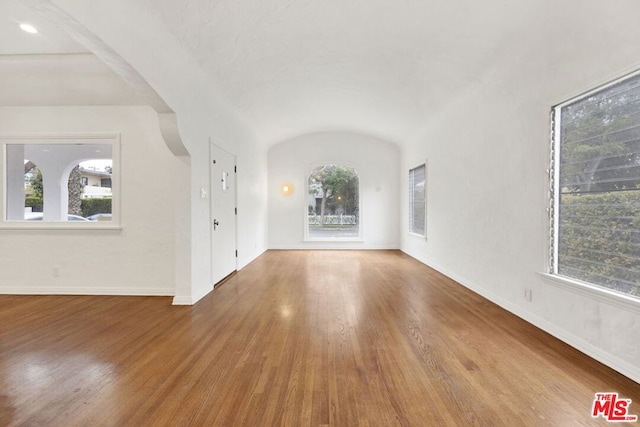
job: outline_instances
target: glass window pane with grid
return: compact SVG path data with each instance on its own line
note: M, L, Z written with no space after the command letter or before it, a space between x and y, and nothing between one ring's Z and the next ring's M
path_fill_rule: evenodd
M583 281L640 298L640 74L636 74L618 80L554 108L554 156L558 156L554 161L554 245L553 273Z
M422 236L426 236L426 165L424 164L409 171L409 232L415 234Z

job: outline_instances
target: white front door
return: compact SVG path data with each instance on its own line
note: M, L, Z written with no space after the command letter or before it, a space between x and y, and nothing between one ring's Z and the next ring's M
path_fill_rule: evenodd
M216 284L230 274L237 270L236 233L236 173L235 156L212 143L211 145L211 181L210 185L211 191L211 219L212 241L212 284Z

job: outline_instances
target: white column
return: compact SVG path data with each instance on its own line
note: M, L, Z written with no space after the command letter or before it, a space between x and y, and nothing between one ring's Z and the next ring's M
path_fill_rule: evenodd
M24 220L25 204L24 179L24 144L8 144L6 147L7 195L6 202L7 209L6 216L7 220Z
M41 168L43 179L43 198L44 204L43 220L48 221L66 221L68 212L68 175L65 176L65 164L52 162Z

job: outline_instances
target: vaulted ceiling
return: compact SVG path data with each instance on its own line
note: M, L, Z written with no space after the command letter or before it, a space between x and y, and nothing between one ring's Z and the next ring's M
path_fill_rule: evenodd
M0 55L22 55L33 54L37 55L54 54L69 54L88 53L88 50L63 31L58 28L45 17L39 14L19 0L0 0ZM39 34L25 34L18 26L23 23L28 23L37 28Z
M532 36L531 30L539 24L539 1L523 1L496 0L481 2L470 0L445 1L417 0L268 0L198 0L192 1L150 0L160 11L167 26L204 67L230 101L248 116L262 138L276 140L291 135L322 130L348 130L369 133L397 140L419 130L427 118L468 86L478 82L504 55L510 55Z
M478 84L506 60L520 54L531 45L553 44L549 57L563 55L571 59L572 52L582 49L606 48L607 35L627 29L631 14L619 14L618 10L635 6L633 0L614 0L616 7L607 2L568 0L559 4L548 0L492 0L480 2L473 0L439 1L431 0L144 0L138 3L161 22L205 71L211 84L225 101L244 117L259 141L269 145L297 135L325 130L362 132L400 143L419 134L431 117ZM133 104L145 102L133 94L122 81L84 47L41 18L18 0L0 0L0 105L68 105ZM20 32L16 24L25 20L34 22L42 31L36 36ZM619 21L620 25L606 25L604 31L589 18L600 15L609 21ZM572 31L566 31L562 23L569 23Z
M0 106L103 105L132 105L145 103L126 83L88 49L60 28L47 17L31 8L21 0L0 0ZM33 34L22 31L18 25L28 23L37 29L39 33Z

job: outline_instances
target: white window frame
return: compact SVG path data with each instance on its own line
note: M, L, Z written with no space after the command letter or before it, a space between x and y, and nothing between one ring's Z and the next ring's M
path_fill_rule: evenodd
M582 295L640 314L640 298L629 294L571 277L560 275L558 262L559 256L560 190L560 142L559 138L561 123L559 111L564 107L575 102L640 74L640 69L632 72L628 72L620 77L609 80L554 105L551 110L550 145L549 190L550 197L548 210L549 214L549 235L550 241L548 255L548 272L539 274L546 283Z
M408 211L409 215L408 220L408 233L411 235L425 239L427 239L427 184L428 180L427 177L428 172L427 159L424 162L414 167L409 169L408 176ZM413 230L413 217L415 204L413 198L413 190L414 186L413 181L413 175L417 169L421 168L424 167L424 198L423 202L424 212L424 234L418 233Z
M304 227L303 234L305 242L363 242L363 221L362 208L363 204L362 197L362 184L361 175L355 166L347 162L339 161L326 161L328 162L314 163L308 167L308 171L304 179L305 192L304 205L304 218L303 223ZM325 165L329 165L344 166L353 169L358 178L358 205L359 209L358 218L358 236L348 237L330 237L326 238L320 237L310 237L309 232L308 207L308 201L306 197L309 191L309 178L314 170Z
M0 135L0 162L2 169L0 176L0 229L35 230L94 230L121 229L120 214L120 147L121 135L117 133L106 133L102 134L54 134L46 135L40 134ZM7 193L6 170L7 148L9 144L67 145L72 144L95 145L110 144L112 148L112 216L111 221L86 222L82 221L39 221L7 220Z

